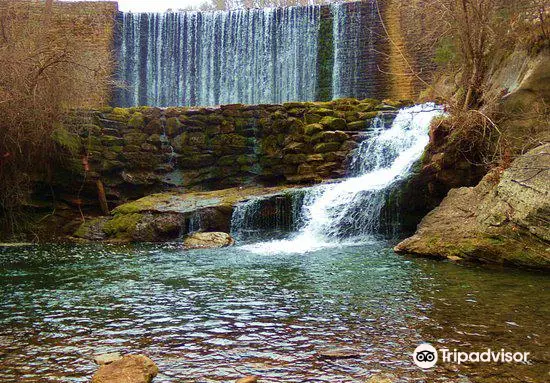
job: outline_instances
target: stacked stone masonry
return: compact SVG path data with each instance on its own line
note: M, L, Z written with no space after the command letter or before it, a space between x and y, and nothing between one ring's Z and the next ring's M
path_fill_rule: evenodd
M394 109L404 104L389 101L342 99L336 101L311 103L288 103L281 105L229 105L213 108L105 108L101 110L76 112L65 124L65 133L59 135L59 145L64 146L71 141L72 153L64 161L64 172L68 173L66 179L81 180L84 174L91 190L96 180L102 180L109 201L114 204L155 192L169 189L190 190L215 190L237 186L310 184L345 175L350 153L370 134L372 119L381 113L392 117Z

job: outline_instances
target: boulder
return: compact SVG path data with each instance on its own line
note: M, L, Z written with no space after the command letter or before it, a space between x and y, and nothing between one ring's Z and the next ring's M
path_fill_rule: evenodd
M391 374L377 374L372 376L365 382L368 383L393 383L397 381L397 377L395 375Z
M361 356L361 352L358 350L346 347L334 347L336 348L331 348L319 351L317 355L319 359L344 359L357 358Z
M94 357L94 362L98 365L104 365L112 363L122 358L121 354L117 352L113 352L115 353L111 353L96 355Z
M254 383L258 382L259 378L256 376L246 376L248 377L244 377L237 380L236 381L235 383Z
M346 130L347 126L347 124L345 120L341 118L337 118L329 116L326 116L321 119L319 123L327 128L327 130Z
M153 361L144 355L127 355L109 364L101 365L92 378L92 383L150 383L158 373L158 368Z
M184 247L187 249L214 248L219 248L231 246L235 243L234 239L230 235L226 233L220 232L199 232L190 235L185 238L184 243Z
M403 241L394 248L397 252L455 259L459 258L494 263L502 263L539 268L550 269L550 227L547 222L550 212L550 144L544 144L517 158L510 167L501 173L497 170L488 173L477 186L452 189L442 203L422 220L415 235Z

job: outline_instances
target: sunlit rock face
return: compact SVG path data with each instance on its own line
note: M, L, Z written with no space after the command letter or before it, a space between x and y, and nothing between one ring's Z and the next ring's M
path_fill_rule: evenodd
M118 56L117 78L122 86L115 94L115 104L119 106L206 106L235 103L254 104L322 100L344 97L362 98L380 95L379 53L376 44L382 34L381 26L373 1L327 6L311 6L206 12L140 13L121 13L116 41Z

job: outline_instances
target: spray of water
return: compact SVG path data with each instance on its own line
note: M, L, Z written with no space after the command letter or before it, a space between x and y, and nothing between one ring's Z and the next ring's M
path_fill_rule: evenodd
M260 243L244 246L248 250L260 253L273 253L290 252L303 253L321 248L345 245L371 239L380 224L380 213L386 201L386 191L398 181L406 177L415 161L419 159L429 140L428 131L431 120L435 117L443 114L442 108L430 103L401 109L389 129L382 129L371 139L362 143L353 160L352 165L355 175L339 183L334 183L317 186L309 189L302 208L304 226L288 239Z

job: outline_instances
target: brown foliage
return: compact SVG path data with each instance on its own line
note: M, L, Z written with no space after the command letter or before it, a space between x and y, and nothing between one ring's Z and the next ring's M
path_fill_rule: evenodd
M99 59L94 61L80 40L74 38L74 30L58 27L53 17L51 4L39 4L21 6L20 2L12 0L0 0L0 85L0 218L4 223L8 222L15 232L21 205L28 198L32 181L36 179L47 180L57 155L56 148L51 136L53 131L59 127L66 113L72 108L88 104L90 94L105 91L107 79L104 75L98 77L98 73L104 73L109 64Z

